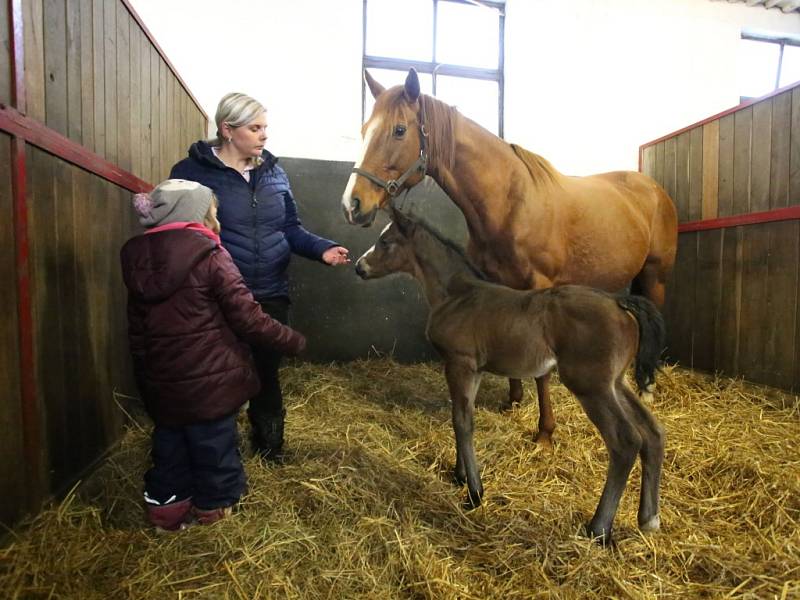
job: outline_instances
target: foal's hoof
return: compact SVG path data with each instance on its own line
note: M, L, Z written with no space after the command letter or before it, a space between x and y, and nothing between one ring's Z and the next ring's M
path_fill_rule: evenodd
M643 532L654 532L660 530L660 519L659 515L655 515L643 523L639 523L639 529Z
M473 510L481 505L482 499L482 493L472 493L468 492L467 497L462 505L463 509L468 511Z
M590 538L603 548L611 548L616 545L613 539L611 529L605 530L607 529L595 530L590 522L584 526L584 532L586 536Z
M463 487L466 484L467 480L465 475L462 475L455 471L453 473L453 478L452 480L455 485L459 487Z

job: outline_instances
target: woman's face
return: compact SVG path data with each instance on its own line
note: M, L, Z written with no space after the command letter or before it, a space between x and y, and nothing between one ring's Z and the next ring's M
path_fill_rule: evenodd
M247 124L237 127L230 127L227 123L223 125L223 133L231 140L230 143L233 148L242 158L259 157L263 151L267 138L266 130L267 124L266 113L262 113L256 118Z

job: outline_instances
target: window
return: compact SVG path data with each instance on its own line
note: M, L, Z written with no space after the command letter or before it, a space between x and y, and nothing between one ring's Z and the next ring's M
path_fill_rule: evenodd
M741 101L747 100L765 95L775 89L800 81L800 39L744 31L742 35L739 55L739 85L742 92Z
M364 0L364 19L363 66L385 87L404 83L409 67L414 67L419 75L422 92L436 97L449 104L457 106L460 112L502 138L503 132L504 1L481 0ZM362 85L363 119L371 113L373 100L368 90Z

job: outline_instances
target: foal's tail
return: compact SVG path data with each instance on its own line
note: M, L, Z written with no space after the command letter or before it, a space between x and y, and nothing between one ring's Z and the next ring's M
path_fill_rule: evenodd
M655 373L661 366L661 356L666 344L666 330L663 318L655 304L645 297L636 295L621 295L616 298L619 306L633 315L639 324L639 345L635 365L635 380L640 391L645 392L655 381Z

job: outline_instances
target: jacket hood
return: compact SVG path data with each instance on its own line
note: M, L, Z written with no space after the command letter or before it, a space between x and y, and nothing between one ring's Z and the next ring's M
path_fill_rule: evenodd
M141 235L130 239L123 247L120 254L124 282L131 294L147 302L157 302L165 300L181 287L194 267L217 246L215 242L201 233L186 229L179 229Z
M188 152L189 157L205 165L211 166L222 169L227 168L214 154L209 143L203 140L201 140L191 145ZM262 150L261 158L264 161L258 169L266 168L267 170L271 170L279 160L273 154L266 150Z

